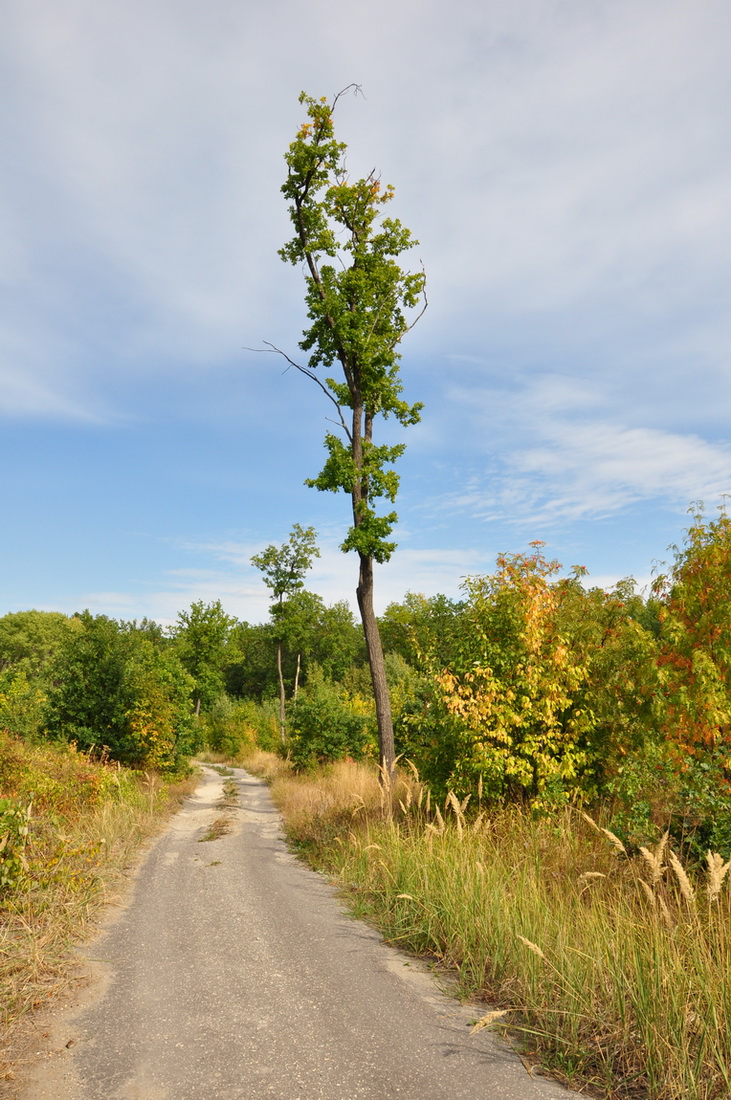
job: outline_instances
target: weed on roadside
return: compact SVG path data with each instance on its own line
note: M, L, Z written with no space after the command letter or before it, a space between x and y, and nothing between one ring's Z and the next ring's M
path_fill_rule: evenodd
M199 843L214 841L229 833L232 827L232 823L230 817L219 817L214 822L209 825L204 833L199 839Z
M233 821L230 811L238 805L239 797L239 788L235 781L228 779L223 784L222 794L217 801L217 806L224 810L224 813L208 826L203 835L199 838L199 842L206 842L213 841L229 833L232 829Z

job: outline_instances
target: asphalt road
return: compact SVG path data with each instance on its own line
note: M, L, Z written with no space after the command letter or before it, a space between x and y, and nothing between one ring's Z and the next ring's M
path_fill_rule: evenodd
M37 1065L21 1100L383 1100L566 1100L573 1095L554 1082L530 1074L519 1059L486 1030L470 1035L470 1023L480 1011L446 998L423 967L385 945L374 931L345 914L330 885L288 853L266 786L239 769L234 773L240 797L230 832L214 840L202 840L212 822L221 816L222 777L207 768L204 780L150 852L139 872L132 897L85 953L95 979L75 1004L55 1021L50 1052Z

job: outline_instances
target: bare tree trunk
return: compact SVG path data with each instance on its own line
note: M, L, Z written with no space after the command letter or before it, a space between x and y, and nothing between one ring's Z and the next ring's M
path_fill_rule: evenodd
M389 692L386 678L384 657L378 624L373 607L373 559L360 554L360 573L357 596L365 637L375 701L379 738L379 756L382 769L391 779L395 766L395 756L393 726Z
M298 695L298 684L300 672L301 664L301 654L298 652L297 657L296 674L295 676L293 698L295 703Z
M282 645L279 641L277 651L277 664L279 681L280 695L280 710L279 714L280 724L280 735L283 746L285 743L285 690L282 667Z

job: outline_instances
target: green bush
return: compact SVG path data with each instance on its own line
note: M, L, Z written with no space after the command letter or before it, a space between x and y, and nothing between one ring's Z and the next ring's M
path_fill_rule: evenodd
M352 695L327 679L316 665L310 671L307 688L300 692L297 702L291 707L289 726L290 736L288 744L290 755L295 768L301 769L350 757L357 759L367 755L377 755L371 704L360 695Z
M133 767L153 767L174 771L199 748L200 736L194 719L191 700L193 681L172 649L133 624L121 624L104 616L92 616L86 611L79 618L81 627L61 648L52 667L46 714L46 730L54 738L77 743L82 750L105 749L110 757Z
M731 857L731 789L729 759L726 749L720 746L707 750L705 757L686 759L679 769L679 793L675 818L671 825L671 834L676 837L677 845L687 857L700 863L704 860L709 849L722 855L725 861Z
M39 684L22 669L10 669L0 674L0 729L4 729L31 742L39 736L43 721L46 696Z
M11 799L0 798L0 894L17 888L23 879L27 867L24 852L28 837L31 806L25 807Z
M267 726L266 715L260 713L264 708L252 702L235 700L224 694L217 697L205 717L205 730L208 747L214 752L221 753L232 759L242 753L261 747L259 731L261 729L267 750L271 748L270 741L270 732Z

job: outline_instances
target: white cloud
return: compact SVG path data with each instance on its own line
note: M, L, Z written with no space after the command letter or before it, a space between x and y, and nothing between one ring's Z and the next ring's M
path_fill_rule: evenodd
M47 385L40 371L35 375L30 371L19 369L20 360L8 355L9 364L5 366L0 365L0 415L31 417L39 419L77 420L98 423L101 418L99 412L94 410L87 401L79 399L59 385L57 378Z
M731 489L731 446L707 442L695 436L664 432L653 429L631 428L611 423L573 424L563 423L547 431L544 443L512 457L518 472L538 481L547 491L546 511L573 518L583 515L604 514L643 499L664 499L675 505L686 506L691 499L717 500Z
M176 611L196 600L221 599L226 609L237 617L251 621L265 621L269 610L269 594L257 569L250 564L251 556L264 548L265 542L240 543L227 540L220 542L186 544L191 552L234 566L234 571L225 568L176 571L170 593L158 593L156 600L169 609L171 601L177 600ZM430 596L441 593L457 599L461 580L467 575L489 571L493 567L495 554L476 549L410 548L407 533L396 530L394 538L400 543L390 562L375 566L374 598L377 613L381 614L389 603L402 601L407 591L418 592ZM344 554L339 548L340 538L331 531L320 533L317 541L322 555L314 560L305 580L306 587L320 595L327 604L346 600L357 619L358 611L355 592L358 581L358 560L355 554Z
M610 592L621 580L627 579L617 574L603 574L593 575L589 574L580 579L584 589L599 588ZM633 578L635 582L635 592L646 599L651 594L651 587L654 579L652 575L645 573Z
M451 290L466 293L468 309L474 310L481 296L490 313L560 308L602 291L620 297L653 281L659 267L681 259L728 273L728 243L731 226L727 202L730 159L723 138L727 98L724 52L713 30L719 16L729 26L729 14L716 4L702 14L679 3L663 5L616 4L611 15L592 6L573 10L568 18L553 5L522 24L518 5L510 29L516 49L497 50L497 65L478 75L470 69L462 79L471 92L458 116L443 119L432 198L460 197L426 222L441 228L439 243L451 258L448 268Z
M267 592L244 582L239 575L221 570L190 569L169 571L157 579L157 584L145 592L103 591L86 592L63 609L69 614L83 606L95 614L101 613L125 620L151 618L167 625L174 624L180 611L187 609L194 602L212 603L220 600L226 612L242 620L253 622L265 621L268 615Z
M553 524L612 515L642 501L654 501L682 511L694 499L714 503L731 490L731 442L704 439L694 433L673 431L608 418L607 411L621 414L621 401L608 395L597 382L556 375L530 375L508 380L489 389L454 387L451 392L452 414L467 420L462 429L464 437L476 440L471 453L473 472L458 489L441 497L441 507L449 511L470 513L483 519L508 519L521 524ZM484 474L476 469L481 451ZM636 421L643 411L632 409Z
M19 166L6 185L5 201L15 227L8 259L30 295L44 294L51 283L71 280L71 310L89 323L88 292L74 267L90 265L118 311L108 335L127 349L116 370L146 354L152 360L177 356L201 366L232 354L276 329L296 337L301 295L297 274L281 265L274 252L288 232L281 195L282 153L300 115L294 99L301 85L327 94L354 78L364 82L367 100L341 103L343 136L350 139L354 171L380 165L398 187L398 210L421 236L432 287L432 315L418 341L440 342L442 326L478 334L502 319L586 307L658 314L728 284L731 223L727 201L731 163L724 138L727 112L724 29L731 23L727 7L716 0L691 8L681 1L598 5L462 2L449 11L440 3L376 4L366 11L329 0L256 9L227 0L211 8L168 2L99 7L84 0L27 0L5 23L13 116L7 123ZM48 339L36 315L35 338ZM572 328L591 320L573 316Z

